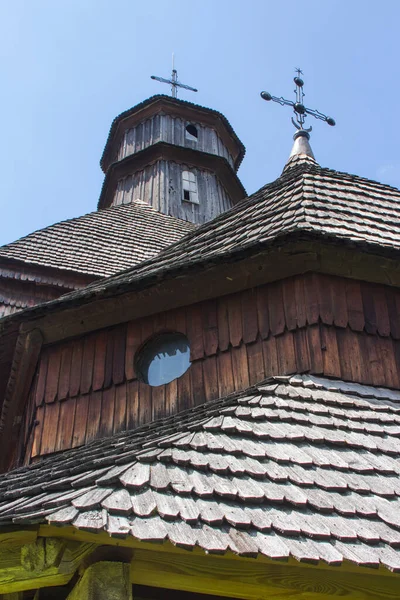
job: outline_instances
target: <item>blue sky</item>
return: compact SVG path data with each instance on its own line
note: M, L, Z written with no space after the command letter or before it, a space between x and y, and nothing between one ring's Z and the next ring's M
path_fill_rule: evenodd
M259 96L261 89L292 99L294 68L299 66L304 70L306 104L336 118L335 129L309 118L307 125L313 124L311 143L318 162L322 165L400 186L400 157L398 110L400 96L399 37L400 1L382 0L378 3L355 0L311 0L307 2L268 0L155 0L145 3L134 0L0 0L0 56L2 91L0 95L1 138L0 151L0 245L58 221L95 210L103 178L99 161L113 117L155 93L169 93L168 87L150 80L151 74L169 77L173 51L180 80L199 89L199 93L181 92L180 97L224 112L248 150L239 174L249 194L279 175L291 149L293 129L290 110L262 100Z

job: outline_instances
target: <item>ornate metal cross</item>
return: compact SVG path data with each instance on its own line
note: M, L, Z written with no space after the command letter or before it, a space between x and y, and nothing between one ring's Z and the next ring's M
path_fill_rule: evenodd
M183 84L178 81L177 71L174 66L174 55L172 55L172 72L171 79L167 79L160 77L152 75L150 79L156 80L160 82L170 84L171 86L171 93L173 98L177 98L177 89L180 88L186 89L195 92L199 91L197 89L187 85Z
M304 82L300 76L304 73L298 68L295 70L297 74L294 78L294 82L296 86L295 90L296 98L295 102L287 100L282 97L279 98L271 95L270 93L264 91L260 94L263 99L267 101L273 101L283 105L287 105L292 107L295 114L296 121L292 118L292 123L298 130L302 130L308 132L312 130L311 125L308 129L304 129L304 123L307 115L311 115L318 119L325 121L331 126L335 126L335 120L314 109L310 109L304 106L303 100L305 95L303 90Z

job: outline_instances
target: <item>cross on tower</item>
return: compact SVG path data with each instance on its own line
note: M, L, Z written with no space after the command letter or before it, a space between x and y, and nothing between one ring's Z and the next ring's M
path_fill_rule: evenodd
M327 116L315 109L310 109L305 107L303 102L305 94L303 89L304 83L303 79L300 77L303 73L298 67L294 70L297 74L294 78L294 82L296 86L295 90L296 98L295 102L287 100L282 97L279 98L271 95L270 93L264 91L260 94L263 99L267 101L273 101L283 105L291 106L295 114L296 121L292 118L293 125L299 130L310 132L312 129L311 125L308 129L304 129L304 123L307 115L311 115L318 119L325 121L331 126L335 126L335 120L332 118Z
M152 75L150 79L156 80L160 82L170 84L171 86L171 93L173 98L177 98L177 89L180 88L186 89L195 92L199 91L197 89L181 83L178 80L177 71L174 66L174 55L172 55L172 72L171 79L167 79L160 77Z

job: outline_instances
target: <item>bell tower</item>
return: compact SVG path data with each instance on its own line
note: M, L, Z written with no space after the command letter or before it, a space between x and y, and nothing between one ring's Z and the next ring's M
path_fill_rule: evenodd
M236 173L244 156L245 148L224 116L216 111L169 96L157 95L150 98L121 114L113 121L100 164L105 174L105 178L98 204L99 209L114 205L126 204L139 200L150 205L159 212L198 224L205 222L224 212L245 197L246 193Z

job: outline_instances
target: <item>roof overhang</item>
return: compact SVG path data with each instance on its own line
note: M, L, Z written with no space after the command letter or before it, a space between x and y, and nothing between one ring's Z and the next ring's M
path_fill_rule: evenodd
M109 167L104 180L98 203L98 210L110 206L119 180L148 166L160 160L167 160L209 170L215 173L227 191L234 205L247 196L245 189L225 158L215 155L163 142L158 143L148 147L137 153L128 156L122 160L114 163Z
M99 164L105 173L113 162L125 131L137 125L155 114L164 113L171 116L184 118L188 121L200 122L216 130L222 141L228 149L233 158L236 170L238 169L245 153L245 148L227 119L220 113L214 110L200 106L196 104L161 95L157 95L150 98L117 116L112 123L106 144Z
M385 256L367 247L356 249L354 244L344 244L343 240L332 239L302 232L294 232L278 238L264 247L257 246L217 257L210 261L195 260L189 264L181 264L139 277L133 277L122 283L118 281L112 285L91 287L5 318L4 322L18 320L21 324L21 333L26 333L37 328L42 332L45 344L80 335L93 330L157 313L162 300L163 311L246 289L306 272L318 272L400 287L400 264L397 256Z

